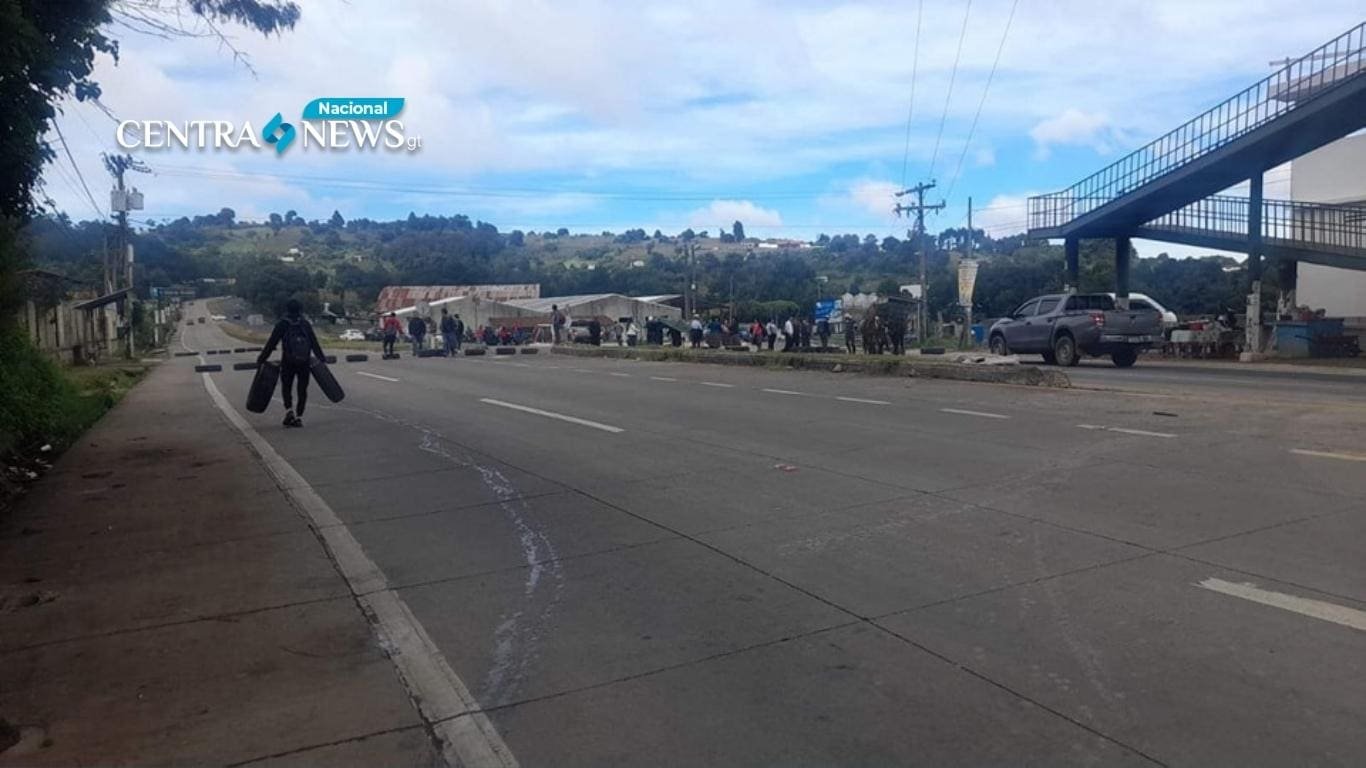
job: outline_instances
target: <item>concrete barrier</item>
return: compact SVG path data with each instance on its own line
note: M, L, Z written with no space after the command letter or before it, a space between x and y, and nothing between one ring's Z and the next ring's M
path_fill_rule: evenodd
M1071 387L1070 379L1060 370L1024 365L987 365L957 362L942 358L927 360L909 356L903 357L856 355L826 355L802 353L742 353L719 350L695 350L667 347L606 348L560 345L552 348L552 353L560 355L672 362L688 362L793 369L809 369L831 372L927 378L1063 388Z
M195 365L195 372L201 373L208 372L218 372L222 371L222 365L218 364Z
M369 354L358 353L356 354L347 354L345 357L346 362L367 362L369 358Z

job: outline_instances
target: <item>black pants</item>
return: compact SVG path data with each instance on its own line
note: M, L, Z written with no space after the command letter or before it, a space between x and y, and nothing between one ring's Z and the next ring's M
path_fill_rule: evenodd
M307 366L281 365L281 387L284 404L287 410L295 410L296 415L302 416L305 410L311 373ZM292 386L297 379L297 408L293 402Z
M767 347L768 351L773 351L775 347L776 338L776 334L767 336Z
M397 336L393 334L385 334L383 338L383 354L390 355L394 353Z
M846 338L846 346L849 354L854 354L856 351L856 346L855 337L850 336Z

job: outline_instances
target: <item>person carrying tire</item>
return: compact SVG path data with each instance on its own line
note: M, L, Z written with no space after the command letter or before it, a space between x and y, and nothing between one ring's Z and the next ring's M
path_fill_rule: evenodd
M301 303L296 299L290 299L285 306L285 316L277 322L269 339L257 358L258 365L266 363L278 344L282 348L280 385L286 412L283 422L284 427L303 427L302 416L306 408L312 356L316 355L319 360L324 360L325 356L311 325L303 316ZM297 387L297 406L295 402L295 387Z

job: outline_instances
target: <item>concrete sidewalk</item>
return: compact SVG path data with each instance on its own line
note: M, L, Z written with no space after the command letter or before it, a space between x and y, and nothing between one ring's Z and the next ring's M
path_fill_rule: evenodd
M184 366L165 364L155 370L77 444L0 525L0 717L20 730L21 741L0 753L0 765L228 764L435 765L441 762L420 716L346 583L306 520L260 464L245 439L216 411L199 377Z

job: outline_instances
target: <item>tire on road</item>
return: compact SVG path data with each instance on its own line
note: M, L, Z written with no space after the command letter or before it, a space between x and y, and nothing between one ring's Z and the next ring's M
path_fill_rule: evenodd
M251 362L238 362L233 364L233 370L237 371L246 370L256 370L259 366L259 364L253 361Z
M199 373L210 372L218 372L222 371L222 364L204 364L204 365L195 365L195 372Z
M1080 356L1074 339L1070 333L1063 332L1056 337L1053 343L1053 354L1056 359L1056 364L1063 367L1075 366L1079 361Z
M346 362L366 362L369 358L368 354L347 354L345 357Z
M524 347L520 349L520 354L538 354L539 350L533 347Z
M1112 363L1119 368L1125 368L1132 367L1135 363L1138 357L1138 351L1133 348L1121 348L1115 350L1111 355Z
M495 347L495 355L513 355L517 352L516 348L512 347Z
M469 347L464 350L464 356L481 356L486 354L486 350L481 347Z
M992 354L999 356L1005 356L1009 354L1009 349L1007 345L1003 334L997 333L991 336L989 342L989 348Z

